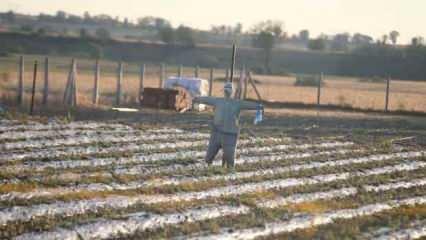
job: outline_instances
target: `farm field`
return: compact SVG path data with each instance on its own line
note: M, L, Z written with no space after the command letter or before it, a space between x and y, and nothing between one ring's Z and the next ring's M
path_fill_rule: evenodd
M374 110L383 110L385 105L385 98L386 82L382 81L371 82L369 78L360 78L336 76L325 76L324 80L325 84L321 92L321 103L323 104ZM252 77L257 80L257 86L261 95L265 100L282 102L315 104L317 100L317 87L304 86L295 86L296 76L270 76L256 75ZM392 80L390 87L389 110L418 111L426 112L426 82L420 82L396 80ZM52 58L50 70L50 93L49 98L50 106L57 106L62 100L71 58ZM17 73L17 58L0 58L0 94L2 98L12 101L16 99ZM78 83L79 101L81 105L90 106L91 104L94 81L94 60L83 59L78 61ZM117 63L106 61L101 61L100 100L100 105L109 106L114 103L117 77L116 71ZM123 91L123 105L138 105L137 99L140 80L139 72L140 66L134 63L124 64L124 77L122 85ZM38 88L36 101L40 102L43 77L43 57L28 56L26 61L25 76L26 101L29 101L32 83L32 63L37 58L40 62ZM159 87L160 69L158 65L147 64L144 87ZM215 81L213 87L213 95L222 97L222 83L218 80L225 77L225 70L215 70ZM183 76L194 76L194 66L184 66ZM178 66L168 66L167 71L167 76L177 76ZM200 78L209 79L210 69L200 69ZM255 99L256 95L253 89L249 86L248 97Z
M242 132L235 170L222 169L218 158L212 167L202 162L209 136L207 124L210 114L182 114L160 113L162 121L150 120L145 112L134 118L117 121L87 121L65 122L57 120L0 120L0 238L12 239L257 239L419 239L426 236L426 127L422 118L366 116L312 116L308 112L299 115L267 111L266 121L259 126L244 125L253 128L256 136ZM249 121L248 116L243 115L243 122Z

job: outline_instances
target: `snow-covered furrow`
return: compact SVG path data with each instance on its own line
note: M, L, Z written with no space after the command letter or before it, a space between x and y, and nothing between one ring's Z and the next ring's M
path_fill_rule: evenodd
M12 136L16 131L40 131L59 130L84 129L88 130L99 129L133 129L130 127L122 124L108 123L84 122L73 122L68 124L54 123L44 124L33 122L32 123L9 126L0 126L0 132L5 133L10 133L2 136Z
M29 149L33 150L39 148L45 148L62 147L76 145L81 145L99 143L105 144L128 143L134 142L153 141L166 141L172 139L176 140L180 139L191 140L195 140L208 139L209 135L208 134L196 133L172 134L159 134L143 133L135 131L132 131L127 133L118 135L112 135L108 133L97 134L89 136L80 136L71 138L34 140L27 141L21 142L15 142L0 144L0 150L9 150L18 151L22 149Z
M288 220L268 223L263 227L238 230L223 229L221 233L208 236L193 237L192 240L205 240L216 239L229 240L233 239L237 240L244 239L256 239L256 238L279 234L292 232L298 230L324 225L331 224L338 220L353 219L358 217L369 216L405 206L414 206L420 204L426 204L426 196L420 196L422 197L417 197L398 200L393 200L382 203L371 204L362 206L358 208L337 210L314 215L308 214L300 216L297 216Z
M38 188L31 192L26 192L29 194L33 193L36 197L38 192L40 192L45 196L53 196L59 193L66 194L84 191L97 191L95 192L122 190L132 190L147 187L161 187L167 185L172 185L193 184L201 182L224 181L247 179L254 177L272 176L292 172L296 172L311 169L316 169L328 167L344 166L348 165L390 160L393 159L404 159L420 157L425 153L421 152L406 152L402 153L375 155L364 157L325 162L313 162L305 164L295 165L283 167L277 167L266 169L260 169L255 171L241 172L237 172L228 174L211 176L179 177L170 177L166 178L142 181L137 181L124 184L116 183L108 183L110 184L98 183L74 185L71 187L49 188L49 189ZM269 159L276 160L278 156L265 156L251 157L253 158L257 158L257 161L269 161Z
M354 177L365 177L384 174L388 174L403 171L412 171L426 167L426 163L422 162L413 162L404 164L394 165L381 168L376 168L365 171L346 172L335 174L319 175L310 177L298 178L291 178L265 181L256 183L248 183L215 188L203 191L193 192L183 192L172 194L140 195L132 197L122 196L112 196L102 199L92 199L79 201L61 202L49 204L16 207L0 210L0 225L15 221L28 221L34 217L53 216L60 214L59 216L72 216L89 212L97 212L103 209L119 209L128 208L140 204L154 204L170 202L176 202L200 200L229 196L236 196L249 193L270 190L277 190L292 187L328 183L338 181L344 181ZM0 200L7 200L12 201L18 199L29 199L34 196L30 194L12 192L1 197ZM322 195L318 193L314 196L304 196L309 199ZM283 204L281 199L277 199L275 205ZM39 196L44 195L40 191ZM299 196L294 199L303 198ZM329 192L328 196L333 195Z
M88 167L94 168L99 167L103 167L112 165L116 166L134 164L142 164L147 162L166 161L177 161L190 158L199 161L205 156L205 151L179 151L172 153L136 154L132 157L110 158L98 158L87 160L44 161L30 161L26 163L9 166L4 166L1 171L16 174L25 171L34 171L32 172L42 171L46 169L65 170L77 168ZM258 157L242 157L236 160L236 164L249 163L255 163L259 161L279 161L294 158L305 158L320 155L346 154L350 152L358 152L361 150L338 150L326 152L308 153L285 154L279 153L277 149L286 148L290 146L296 150L303 150L311 148L323 149L352 146L345 143L336 143L330 144L294 145L277 145L273 147L273 151L278 153L261 159ZM189 170L193 169L206 168L206 164L197 163L191 165L173 164L166 167L146 167L145 165L135 166L128 168L117 169L116 174L139 174L144 173L167 172L179 170ZM270 153L272 148L265 149L264 147L247 147L237 151L237 154L244 156L255 154Z
M78 226L71 229L58 229L52 232L32 233L23 234L15 239L19 240L39 240L59 239L63 240L100 239L106 239L130 236L136 233L161 228L168 225L172 225L202 221L215 218L228 216L246 214L251 210L245 206L216 206L214 207L209 207L190 209L183 212L163 215L141 212L130 215L129 214L125 220L100 220L96 222Z
M374 240L411 240L418 239L422 238L426 236L426 221L416 221L412 223L407 228L390 231L385 231L375 236L370 236L367 238Z
M367 191L372 191L376 192L392 190L397 189L406 188L406 189L418 186L421 186L426 185L426 178L422 178L424 179L417 179L409 181L404 182L400 182L390 183L385 185L375 186L370 185L365 187Z

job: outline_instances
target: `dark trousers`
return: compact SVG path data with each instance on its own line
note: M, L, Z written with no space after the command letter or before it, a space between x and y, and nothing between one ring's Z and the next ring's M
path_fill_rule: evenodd
M223 151L222 166L226 166L229 168L233 168L235 164L235 160L236 150L239 134L235 133L236 134L230 133L224 133L217 130L213 128L210 138L207 152L205 160L208 164L212 164L213 161L219 150L222 148Z

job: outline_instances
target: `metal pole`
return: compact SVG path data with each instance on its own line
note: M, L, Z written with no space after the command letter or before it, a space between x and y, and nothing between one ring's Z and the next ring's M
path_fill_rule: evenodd
M231 84L233 82L234 74L235 61L236 51L236 46L237 45L233 44L232 54L231 65L231 76L230 80Z
M34 66L33 78L32 93L31 102L30 111L30 115L33 115L34 104L35 94L36 83L37 73L37 65L38 65L37 61L35 61Z
M385 107L385 112L388 112L389 110L389 100L390 84L390 77L389 75L387 79L386 92Z

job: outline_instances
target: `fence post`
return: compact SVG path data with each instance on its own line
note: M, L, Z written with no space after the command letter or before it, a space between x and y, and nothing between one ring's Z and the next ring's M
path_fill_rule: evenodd
M18 70L18 80L17 97L17 101L19 105L21 105L23 104L24 92L24 56L20 56Z
M37 61L35 61L34 66L33 78L32 89L31 101L30 110L30 114L32 117L33 113L35 97L36 86L37 72L37 68L38 64Z
M76 106L78 105L78 100L77 83L77 61L74 61L72 72L72 97L71 101L72 101L71 105L75 107Z
M43 105L47 105L48 100L49 88L49 58L47 57L45 58L44 71L44 81L43 94L42 103Z
M116 95L116 106L119 106L121 103L122 86L123 72L123 64L120 60L118 67L117 74L117 78Z
M195 69L195 78L199 78L199 70L200 72L199 66L196 66Z
M248 79L247 72L248 72L246 67L244 66L244 82L243 97L245 99L247 99L248 83Z
M93 98L93 104L97 105L99 100L99 90L100 72L100 64L99 59L96 60L95 69L95 77L94 81Z
M181 78L182 78L183 74L183 66L181 65L179 65L178 70L178 77Z
M214 77L214 70L212 67L210 70L209 85L209 96L212 96L213 85Z
M73 57L71 64L69 73L67 81L65 88L64 94L63 103L68 105L72 105L72 103L74 87L75 74L76 66L75 68L76 62L75 64L75 60Z
M159 88L163 88L163 84L165 80L166 70L166 64L162 63L160 66L160 77Z
M139 94L139 101L141 101L143 96L144 90L144 86L145 70L145 64L142 64L140 70L140 77Z
M386 84L386 91L385 106L385 112L388 112L389 110L389 100L390 84L391 78L392 77L388 76Z
M320 106L321 96L321 85L323 81L323 74L321 71L320 77L318 79L317 94L317 106Z

